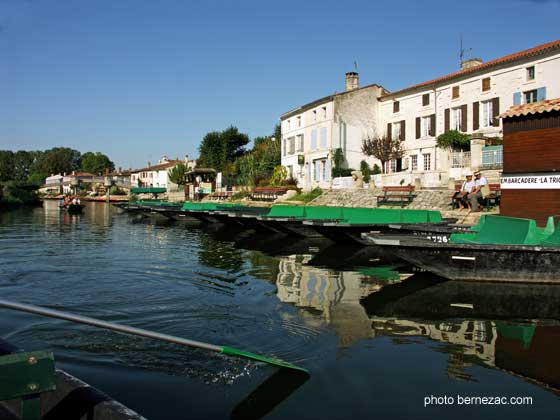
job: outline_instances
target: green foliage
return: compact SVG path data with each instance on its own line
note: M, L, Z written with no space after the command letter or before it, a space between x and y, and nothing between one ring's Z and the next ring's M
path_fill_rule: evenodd
M3 183L2 188L2 197L0 202L5 205L19 205L34 204L37 200L36 190L26 185L12 181L8 181Z
M44 173L49 175L54 174L70 173L73 171L77 171L80 169L81 157L81 153L76 150L64 147L55 147L42 153L37 162L34 172Z
M360 172L361 170L363 176L363 180L365 183L369 183L371 178L371 168L370 168L368 163L364 160L363 159L360 163Z
M111 195L126 195L126 193L115 185L110 188L109 193Z
M129 203L136 203L134 202L138 201L138 195L134 194L130 194L129 197Z
M351 173L356 169L350 168L333 168L331 172L332 172L332 177L344 177L351 176Z
M297 194L290 198L289 201L302 201L306 203L310 202L311 201L320 196L323 192L320 188L316 188L307 193L303 193Z
M212 168L219 172L224 170L226 164L243 155L246 152L244 146L249 143L249 138L247 134L240 133L236 127L231 126L220 132L210 132L206 134L199 147L199 153L198 166Z
M367 138L362 141L362 153L368 156L372 156L380 160L383 168L385 167L385 162L395 159L399 159L404 155L404 151L402 147L402 143L400 139L395 139L385 136L369 138Z
M234 192L236 193L232 194L232 200L240 200L250 196L251 194L251 192L247 190L241 190L243 191Z
M442 134L437 137L437 146L444 149L461 150L470 150L470 141L471 137L467 134L461 133L455 130L451 130Z
M333 165L333 169L340 169L342 166L344 162L344 156L343 152L341 148L338 148L333 151L332 156Z
M382 172L380 167L378 166L380 165L374 164L372 171L373 176L374 175L381 174L381 172Z
M287 178L287 172L286 168L280 165L273 169L275 170L272 172L272 176L270 180L270 185L273 186L283 186Z
M98 152L85 152L81 157L81 170L95 175L103 175L106 170L113 171L115 168L114 164L105 154Z
M227 172L231 183L237 183L241 185L251 186L258 185L261 180L266 179L270 179L273 175L275 168L279 166L281 162L280 147L280 141L272 140L271 136L266 138L261 138L250 152L236 159L232 166L235 170Z
M10 181L14 179L14 152L5 150L0 150L0 182Z
M486 146L491 146L502 145L503 143L503 138L501 137L491 137L486 139Z
M188 171L186 165L182 163L179 163L179 164L175 166L168 171L168 177L171 182L177 185L185 185L187 181L186 178L186 174Z

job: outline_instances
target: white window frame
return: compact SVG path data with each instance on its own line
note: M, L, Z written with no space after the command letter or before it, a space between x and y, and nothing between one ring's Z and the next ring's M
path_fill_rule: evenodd
M289 120L287 120L287 127L289 131L291 128L291 121Z
M493 117L493 105L492 100L487 100L489 101L483 101L481 102L480 113L480 125L483 129L484 128L492 127Z
M297 119L297 126L300 127L301 127L301 116L298 116Z
M400 140L401 126L401 122L399 121L400 122L392 123L392 139L395 140Z
M526 81L534 81L536 76L535 65L526 67ZM532 73L532 78L531 75L531 71Z
M293 136L288 139L288 153L289 155L293 155L295 152L295 137Z
M297 152L303 152L304 150L304 134L300 134L296 136L296 142Z
M421 118L421 131L422 137L430 137L431 123L431 116L426 116Z
M411 160L411 170L413 171L417 171L418 169L418 155L416 154L410 156Z
M431 153L424 153L423 156L423 165L424 171L430 171L431 169Z
M450 129L458 131L462 131L461 122L462 124L462 109L461 107L451 108L451 114Z
M328 118L327 117L327 108L325 105L323 108L322 106L323 118L324 119Z

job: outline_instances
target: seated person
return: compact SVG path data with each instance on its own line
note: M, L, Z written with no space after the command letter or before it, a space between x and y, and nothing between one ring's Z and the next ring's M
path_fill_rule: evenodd
M469 195L473 190L475 188L475 184L473 180L472 181L473 176L471 172L467 172L465 176L466 176L466 180L461 187L461 190L454 194L453 198L459 209L468 208L469 204Z
M471 208L473 212L479 212L481 208L480 202L483 198L482 191L481 191L483 186L488 185L486 178L482 175L481 171L476 171L474 175L475 175L474 188L471 194L469 194L468 198Z

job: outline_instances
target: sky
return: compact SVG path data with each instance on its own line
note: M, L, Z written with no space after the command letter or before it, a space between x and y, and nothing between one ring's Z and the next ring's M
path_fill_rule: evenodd
M459 41L462 36L467 58L478 57L487 61L559 38L560 0L471 0L467 2L376 0L333 1L207 0L0 0L0 149L21 150L42 150L61 145L82 151L99 151L108 155L119 168L139 168L166 155L171 158L196 157L198 145L207 132L221 130L233 125L252 138L271 134L281 114L306 103L344 89L344 74L357 63L361 86L376 83L392 91L456 71L459 67Z

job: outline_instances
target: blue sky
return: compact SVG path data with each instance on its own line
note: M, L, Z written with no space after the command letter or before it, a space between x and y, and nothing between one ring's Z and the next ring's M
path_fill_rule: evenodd
M255 1L41 0L0 0L0 149L44 149L56 146L66 146L85 151L102 151L124 168L142 166L163 156L196 156L198 144L206 132L234 125L251 136L269 135L282 112L344 88L344 75L357 61L361 85L377 83L392 91L458 70L460 34L468 48L467 57L479 57L486 61L560 38L558 27L560 0L531 0L449 2L445 1L290 1Z

